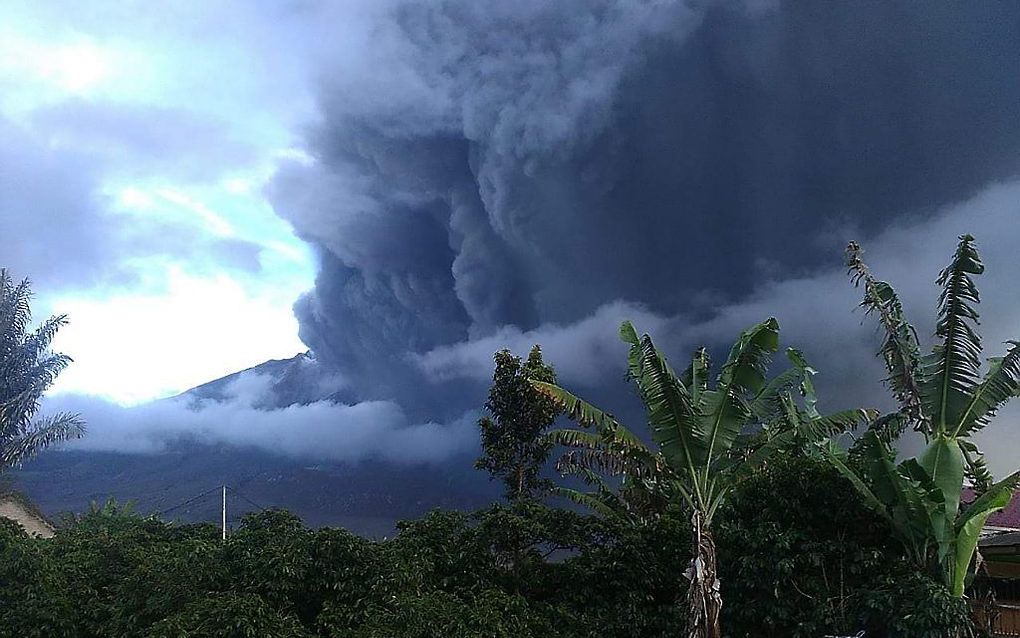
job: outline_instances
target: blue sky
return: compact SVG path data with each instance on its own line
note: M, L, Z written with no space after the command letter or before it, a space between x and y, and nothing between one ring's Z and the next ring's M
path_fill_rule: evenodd
M13 187L0 194L1 229L12 229L41 249L16 256L5 266L36 281L36 314L67 313L71 319L55 346L74 355L75 363L59 380L54 391L97 394L126 404L171 394L270 358L290 357L303 350L291 307L297 296L312 285L315 263L310 249L269 206L262 192L281 159L302 159L297 130L313 113L302 70L285 52L266 47L259 31L272 22L250 23L239 6L179 2L156 11L148 3L116 2L61 3L6 2L0 28L0 138L18 151L19 170L0 182ZM105 245L81 264L69 258L63 269L51 266L64 252L45 248L55 240L69 251L89 253L92 241ZM46 201L52 191L73 187L72 196ZM38 180L47 197L23 185ZM77 237L78 222L90 227Z

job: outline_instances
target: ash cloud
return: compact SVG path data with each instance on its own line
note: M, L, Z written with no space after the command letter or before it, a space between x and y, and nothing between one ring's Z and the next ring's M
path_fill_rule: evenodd
M859 364L878 383L867 332L855 317L840 320L857 302L838 270L842 247L850 236L911 245L900 227L934 238L940 260L906 262L887 250L892 279L909 272L906 295L929 294L930 280L959 230L981 231L945 211L1020 171L1020 8L1006 4L938 5L912 2L835 4L631 2L387 3L358 19L373 46L323 65L318 86L320 118L305 136L310 159L283 166L269 191L276 210L321 253L317 286L295 306L303 338L324 365L344 372L350 399L396 400L412 414L453 414L481 401L486 358L501 345L547 340L552 362L587 384L599 375L585 351L610 352L613 347L579 335L618 320L622 311L641 313L679 349L706 339L730 339L741 327L772 314L788 314L787 337L815 352L836 378L852 378ZM829 320L848 330L844 360L829 333ZM943 238L926 230L948 215L957 221Z
M627 347L615 336L620 320L631 319L640 331L649 333L678 368L686 355L702 344L716 347L716 361L740 331L772 315L781 323L783 344L801 348L819 373L816 379L824 409L833 410L855 407L894 408L888 394L880 386L886 372L876 354L881 340L877 322L857 308L862 293L849 283L845 270L836 263L805 276L765 281L740 301L713 304L702 319L689 315L659 315L636 303L617 301L602 306L592 315L570 324L547 324L529 332L506 326L493 334L415 354L412 360L428 378L449 382L484 384L491 375L491 353L504 346L522 354L534 343L542 344L544 353L567 385L635 423L643 417L635 398L622 391ZM986 357L1000 356L1007 349L1006 341L1020 337L1020 299L1015 295L1020 268L1014 257L1020 206L1020 181L992 185L971 199L931 211L930 215L899 220L865 242L867 262L877 276L892 283L901 296L909 320L917 329L925 349L931 346L939 288L933 280L950 259L959 234L974 233L987 271L975 280L982 292L980 332ZM1001 473L1013 469L1020 444L1020 428L1015 427L1020 409L1020 402L1003 410L994 425L976 436L983 443L992 469Z
M328 401L265 403L277 390L265 378L241 375L225 395L196 404L168 401L127 409L84 398L54 397L52 401L89 414L94 429L79 446L155 452L175 437L259 447L293 456L348 461L369 457L436 462L473 450L476 435L470 413L483 402L494 350L507 346L520 353L539 342L565 382L608 406L622 400L623 348L614 335L620 319L631 318L677 360L701 342L718 347L751 323L776 314L788 342L802 347L816 366L832 408L882 404L876 332L854 309L859 299L839 266L846 239L862 239L875 270L896 284L921 332L930 334L936 291L931 282L962 231L976 234L989 266L983 314L987 348L1020 333L1020 306L1014 298L1017 203L1020 197L1020 8L1010 4L933 5L920 2L861 2L845 4L575 0L500 3L379 1L337 4L295 3L283 17L246 13L229 27L280 45L279 74L292 89L296 70L314 64L318 117L303 136L306 156L281 166L267 192L276 210L319 254L316 287L295 304L303 338L325 377L344 380ZM15 199L67 211L71 231L43 249L42 240L15 245L14 264L46 277L45 260L55 250L83 261L73 272L93 274L119 231L101 233L93 167L81 157L24 143L1 125L0 172L0 228L5 234L44 237L30 217L7 214L5 190L32 188ZM224 132L220 122L173 110L147 114L75 102L38 113L32 126L95 151L171 172L248 161L251 149ZM221 246L240 267L255 269L258 255L243 245ZM259 96L270 101L302 100L268 82ZM187 144L159 128L162 123L190 133ZM189 238L160 235L161 242L184 248ZM72 251L66 237L96 238Z

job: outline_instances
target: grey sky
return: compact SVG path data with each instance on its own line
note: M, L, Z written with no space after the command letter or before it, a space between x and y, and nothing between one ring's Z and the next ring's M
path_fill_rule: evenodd
M1020 155L1020 9L1010 4L934 5L922 2L801 3L640 1L385 2L177 3L161 15L135 3L15 3L1 32L0 63L0 231L25 237L8 264L38 280L44 306L86 315L62 346L80 360L63 389L132 402L168 394L270 357L289 356L307 344L326 373L346 379L336 397L358 414L377 408L384 422L451 424L449 432L470 438L464 415L481 404L492 351L507 344L520 351L539 341L568 384L624 401L615 324L628 316L680 356L702 341L716 347L756 320L777 315L786 341L808 351L834 404L882 403L874 330L852 311L858 300L841 270L842 248L851 237L864 243L877 271L898 285L921 329L928 330L934 307L933 280L960 232L974 233L988 265L983 312L988 348L1020 332L1015 251ZM147 367L124 374L121 331L103 327L129 310L137 323L128 342L144 344L154 331L169 341L151 347ZM303 434L296 409L286 430L298 455ZM358 421L338 408L337 421Z

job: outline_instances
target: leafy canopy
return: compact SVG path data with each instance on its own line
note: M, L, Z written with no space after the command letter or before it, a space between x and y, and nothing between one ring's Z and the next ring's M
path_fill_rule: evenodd
M84 423L78 415L63 413L37 418L41 397L71 361L70 357L50 351L50 345L60 327L66 324L66 317L62 315L49 318L35 329L31 329L31 288L28 279L15 284L6 269L0 269L0 470L16 466L51 444L80 436L84 433Z
M640 336L628 321L620 327L620 337L629 344L628 377L635 382L645 408L656 449L652 449L614 417L554 385L535 380L533 385L563 406L568 416L584 426L595 426L595 434L571 431L553 433L556 441L578 449L560 465L599 485L596 493L564 492L567 496L605 512L644 517L641 506L660 501L691 512L692 558L685 575L690 581L687 597L687 636L717 638L722 600L716 572L716 553L711 528L714 515L733 490L771 456L797 441L852 427L867 416L862 410L822 417L817 411L810 370L798 351L787 351L796 372L768 380L767 370L773 353L779 348L779 324L773 317L743 332L733 346L713 385L710 381L710 360L704 347L696 351L687 369L677 376L647 334ZM625 491L618 497L597 477L596 470L624 476ZM790 386L800 386L804 399L802 408L793 400Z
M1020 390L1020 344L1012 340L1004 357L990 359L986 370L982 372L982 342L976 330L980 297L974 278L985 271L971 235L962 235L950 264L935 279L941 289L935 335L937 341L929 354L922 356L915 330L906 322L898 296L889 284L875 279L861 258L860 246L852 242L848 248L848 265L853 283L864 286L863 306L869 314L877 315L886 335L879 353L888 368L887 383L900 406L898 412L876 421L855 450L863 461L863 472L854 471L843 452L831 443L826 452L837 469L860 491L868 504L886 519L916 565L934 570L958 597L962 595L981 529L989 515L1007 505L1020 478L1020 471L995 484L981 454L969 436L989 423L997 410ZM921 455L898 462L890 441L907 425L923 434L928 444ZM961 508L960 496L967 476L980 495L969 507Z
M492 478L498 478L504 482L506 498L514 502L532 498L539 492L548 488L548 482L541 478L540 473L550 454L551 444L541 436L553 423L560 412L555 402L535 390L529 383L529 378L554 383L556 379L554 370L544 363L540 346L532 347L526 362L504 349L494 354L495 367L493 381L485 407L492 416L479 419L483 456L476 461L476 468L487 470Z
M599 409L559 387L536 381L533 385L562 404L568 417L593 431L568 429L552 431L549 438L572 449L557 464L562 473L577 474L598 488L593 494L560 489L559 493L604 513L627 514L641 518L656 513L672 502L703 513L708 523L729 492L774 454L848 430L874 416L865 410L849 410L823 416L818 410L812 378L815 372L796 348L786 350L791 368L770 379L766 375L771 356L779 347L779 325L771 318L743 332L734 344L713 385L710 385L711 363L705 348L698 348L684 372L676 374L647 334L640 337L628 321L619 328L622 340L629 344L628 377L634 381L646 408L654 449L609 413ZM614 493L599 473L624 477L620 490Z

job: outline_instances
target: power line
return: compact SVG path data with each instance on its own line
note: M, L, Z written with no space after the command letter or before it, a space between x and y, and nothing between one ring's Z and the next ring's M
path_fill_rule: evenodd
M237 496L260 511L264 511L270 508L262 506L246 496L242 493L236 488L230 486L229 490Z
M252 507L261 512L271 509L257 502L239 490L235 487L221 485L204 491L181 502L168 508L159 511L157 515L162 516L196 502L217 492L223 490L227 490ZM235 514L226 518L230 522L235 522L241 520L244 516Z
M180 503L169 508L160 511L159 515L163 515L192 503L220 489L220 487L218 486L203 492Z

